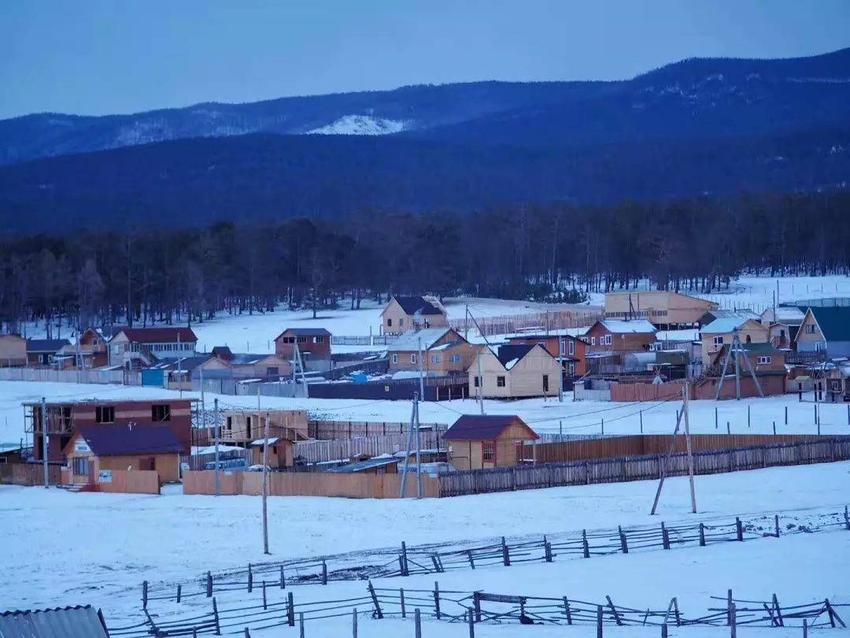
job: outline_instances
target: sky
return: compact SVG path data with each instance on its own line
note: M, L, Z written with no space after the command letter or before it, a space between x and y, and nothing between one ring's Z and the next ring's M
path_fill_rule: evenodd
M708 56L759 57L791 57L818 54L850 46L850 1L846 0L428 0L178 0L6 0L0 4L0 118L46 111L94 115L125 113L211 101L246 102L285 96L396 88L403 85L484 80L552 80L623 79L682 58Z

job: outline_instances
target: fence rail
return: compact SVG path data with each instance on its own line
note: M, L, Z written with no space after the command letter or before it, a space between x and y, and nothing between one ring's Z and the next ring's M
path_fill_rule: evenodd
M461 471L440 475L441 497L449 496L563 486L654 479L660 477L665 455L625 457L621 458ZM693 453L695 474L709 474L781 466L831 462L850 459L850 436L809 442L755 446ZM667 476L682 476L688 472L687 455L681 453L672 455L666 461Z

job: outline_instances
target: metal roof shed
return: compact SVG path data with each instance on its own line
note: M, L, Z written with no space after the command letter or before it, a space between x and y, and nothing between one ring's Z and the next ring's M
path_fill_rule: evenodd
M0 638L108 638L108 633L100 610L87 606L80 606L30 611L9 611L0 613Z

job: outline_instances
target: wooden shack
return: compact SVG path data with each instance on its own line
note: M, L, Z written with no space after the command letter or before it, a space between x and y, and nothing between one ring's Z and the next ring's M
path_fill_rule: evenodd
M444 436L448 451L448 461L456 470L483 469L517 465L522 461L521 453L524 442L540 438L520 417L513 415L463 415L446 432Z

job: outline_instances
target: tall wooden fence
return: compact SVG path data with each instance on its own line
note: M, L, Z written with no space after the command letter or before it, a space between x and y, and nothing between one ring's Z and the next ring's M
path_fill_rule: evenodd
M407 433L409 426L409 422L377 422L355 421L313 420L308 422L308 436L313 439L342 439L358 437ZM443 432L449 427L445 424L431 423L420 423L421 432L428 430Z
M269 473L269 494L273 496L317 496L359 498L398 498L400 494L401 474L347 474L312 472ZM263 474L259 472L220 472L220 493L224 495L261 495ZM215 471L186 471L183 478L183 494L215 494ZM436 497L440 495L439 479L422 475L423 497ZM416 475L407 477L406 494L411 497L416 496Z
M349 459L356 456L365 455L372 457L384 454L393 454L407 449L408 437L407 433L395 433L391 434L330 440L317 440L298 442L294 444L293 457L309 463L315 463ZM420 448L428 450L438 450L440 445L440 431L424 430L420 432Z
M562 329L590 326L598 319L602 318L602 308L588 308L586 309L556 310L546 312L483 317L477 319L477 323L484 335L492 335L507 334L525 330L533 330L541 332ZM466 319L449 320L449 325L462 334L468 331L478 332L475 323Z
M655 479L660 477L664 455L656 455L545 464L456 472L440 476L440 496L448 496L562 486ZM709 474L772 467L837 461L850 459L850 436L811 441L698 452L694 454L694 469L697 474ZM669 456L666 466L668 476L680 476L687 474L687 456L680 453Z
M0 463L0 484L9 484L30 486L43 484L43 466L39 463ZM48 465L48 479L50 485L58 485L61 481L61 467L57 465Z
M137 371L90 369L81 369L57 370L46 368L0 368L0 381L60 382L70 383L141 385L141 373Z

